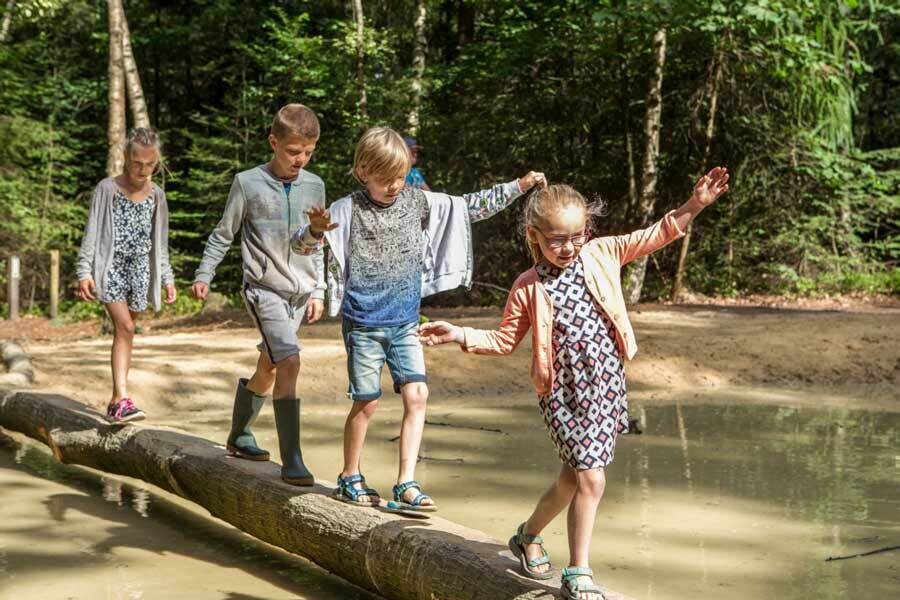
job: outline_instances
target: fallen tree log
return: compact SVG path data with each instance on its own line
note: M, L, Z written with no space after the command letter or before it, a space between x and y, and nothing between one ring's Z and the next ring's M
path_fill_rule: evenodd
M214 515L256 538L303 556L348 581L387 598L408 599L549 599L558 596L559 579L540 583L520 576L504 545L481 532L435 517L424 519L340 503L330 498L333 488L319 483L313 488L297 488L281 482L277 464L228 458L222 445L172 429L108 423L98 412L63 396L19 391L0 395L0 426L46 443L58 460L143 480L198 504ZM619 594L607 593L608 598L625 600Z

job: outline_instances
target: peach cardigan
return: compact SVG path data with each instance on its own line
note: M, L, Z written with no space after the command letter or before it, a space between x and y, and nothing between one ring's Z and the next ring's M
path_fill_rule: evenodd
M531 372L532 384L539 395L547 394L552 390L553 376L552 336L553 324L553 309L550 297L541 284L536 271L533 267L518 277L509 294L502 320L497 330L478 330L468 327L464 328L464 351L480 354L508 354L514 351L531 326L533 356ZM647 228L625 235L602 237L589 241L581 250L587 288L615 325L617 343L621 354L629 359L635 355L637 348L633 330L627 314L621 283L621 267L632 261L655 251L684 235L671 211L659 221Z

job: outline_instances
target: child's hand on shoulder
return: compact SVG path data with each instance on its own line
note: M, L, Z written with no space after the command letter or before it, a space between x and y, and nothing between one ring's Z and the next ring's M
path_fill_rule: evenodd
M420 325L419 332L420 341L427 346L432 346L452 342L457 343L461 345L465 343L464 330L460 327L444 321L435 321L433 322L427 322Z
M331 221L330 212L326 209L322 207L314 207L305 212L310 222L310 231L314 236L319 237L327 231L330 231L338 227L338 224Z
M518 179L519 188L523 193L526 192L536 185L544 189L547 185L547 181L543 172L530 171L526 174Z
M703 208L712 204L722 195L728 190L728 185L729 175L727 169L723 167L715 167L699 179L694 188L691 200L698 204Z

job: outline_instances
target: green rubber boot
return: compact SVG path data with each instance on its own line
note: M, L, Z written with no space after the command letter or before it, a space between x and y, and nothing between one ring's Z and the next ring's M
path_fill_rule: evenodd
M273 400L276 424L279 440L280 453L282 461L281 478L286 482L293 485L306 486L314 485L314 477L304 465L300 448L300 398L286 398Z
M265 401L265 397L257 395L245 387L249 379L241 378L239 380L235 396L231 430L227 440L226 448L230 455L256 461L268 461L270 457L269 452L257 446L256 441L250 429Z

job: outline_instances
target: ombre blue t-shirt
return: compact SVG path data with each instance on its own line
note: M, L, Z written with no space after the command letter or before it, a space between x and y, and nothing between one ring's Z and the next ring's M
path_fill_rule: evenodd
M418 321L421 297L423 230L427 222L429 210L427 199L420 190L405 187L390 206L384 207L375 204L365 192L354 193L349 238L348 270L341 316L354 324L372 327L386 327L402 325Z

